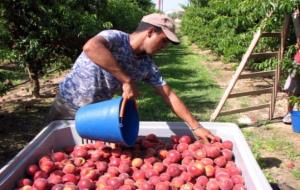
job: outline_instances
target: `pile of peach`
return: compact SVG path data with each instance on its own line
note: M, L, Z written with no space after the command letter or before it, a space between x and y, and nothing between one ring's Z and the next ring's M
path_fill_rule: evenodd
M234 162L234 158L232 150L233 146L232 142L228 140L223 141L219 138L208 144L204 144L202 140L193 140L189 135L177 136L174 135L168 138L169 143L164 141L153 134L139 138L134 146L130 148L119 145L108 144L101 141L97 141L93 144L78 145L43 156L39 159L38 163L29 165L26 170L26 176L19 180L17 187L20 190L125 190L132 190L136 189L145 190L236 190L246 190L241 172Z

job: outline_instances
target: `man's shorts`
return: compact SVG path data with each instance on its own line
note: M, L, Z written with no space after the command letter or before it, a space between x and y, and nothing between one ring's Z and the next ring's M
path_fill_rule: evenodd
M289 93L294 95L299 96L300 94L300 76L298 75L294 75L290 74L287 79L284 86L284 90Z
M75 116L77 110L68 105L63 98L59 95L57 95L51 108L50 109L47 120L50 122L56 120L72 120L76 117Z

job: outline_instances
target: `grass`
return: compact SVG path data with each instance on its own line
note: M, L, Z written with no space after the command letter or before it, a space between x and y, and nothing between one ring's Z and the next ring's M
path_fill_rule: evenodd
M272 175L270 172L266 171L264 171L264 175L265 175L269 183L273 183L277 184L278 182Z
M5 81L3 80L7 79L11 81L13 85L15 85L19 83L27 77L27 74L26 73L19 70L15 71L16 70L10 70L0 69L0 81Z
M300 154L295 148L294 144L287 140L278 138L278 135L274 134L267 126L262 126L269 132L268 136L262 134L257 131L255 132L242 130L244 135L251 148L252 152L268 181L268 182L276 184L279 182L268 168L276 167L279 168L282 162L281 157L287 158L291 160L295 160L299 159ZM294 169L290 171L294 176L298 180L300 180L300 169ZM265 152L273 152L274 154L267 157L260 156Z
M260 151L265 150L269 152L280 152L286 156L288 158L292 160L296 160L300 155L300 153L296 151L295 150L294 144L286 140L282 139L274 138L274 136L270 130L270 134L268 137L264 136L260 136L260 135L253 132L245 131L243 133L247 140L250 144L253 153L257 160L260 156Z
M296 180L300 180L300 170L299 169L295 169L290 172L298 179Z
M0 66L0 96L4 95L9 89L15 85L19 84L22 80L24 77L25 79L26 74L20 70L16 69L9 69L11 70L3 69L1 67L1 63Z
M197 54L194 54L187 44L187 40L183 37L183 42L178 46L170 46L162 52L154 57L155 61L159 68L165 80L185 103L196 118L200 120L208 120L210 115L217 103L222 92L212 79L211 74L206 68L198 63L207 59L205 56L201 56ZM138 86L140 94L139 101L139 111L141 120L148 121L152 120L161 121L179 121L179 120L164 103L161 97L157 96L149 85L143 84Z

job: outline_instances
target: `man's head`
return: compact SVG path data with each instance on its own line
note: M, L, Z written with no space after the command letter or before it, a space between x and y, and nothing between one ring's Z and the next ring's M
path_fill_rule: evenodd
M175 34L175 26L173 20L168 17L162 14L155 13L153 14L147 15L143 17L139 25L136 30L136 32L142 32L145 34L145 38L143 42L143 49L146 53L150 54L154 54L155 53L166 46L169 42L171 42L175 44L179 44L179 40Z
M175 33L175 25L173 20L169 17L163 14L155 13L151 14L150 14L143 17L141 21L142 22L150 24L156 27L161 29L169 40L173 43L177 44L180 43L180 42Z

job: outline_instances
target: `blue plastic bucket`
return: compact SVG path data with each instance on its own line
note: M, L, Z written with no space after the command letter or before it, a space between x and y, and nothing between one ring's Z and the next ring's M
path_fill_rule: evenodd
M122 97L87 105L81 108L76 112L75 119L76 129L79 135L84 138L95 140L100 140L110 142L121 143L130 146L134 145L138 135L139 125L139 118L135 102L134 100L128 100L124 101ZM124 113L123 117L120 117L122 102L124 107Z
M291 113L292 127L294 132L300 133L300 111L292 111Z

